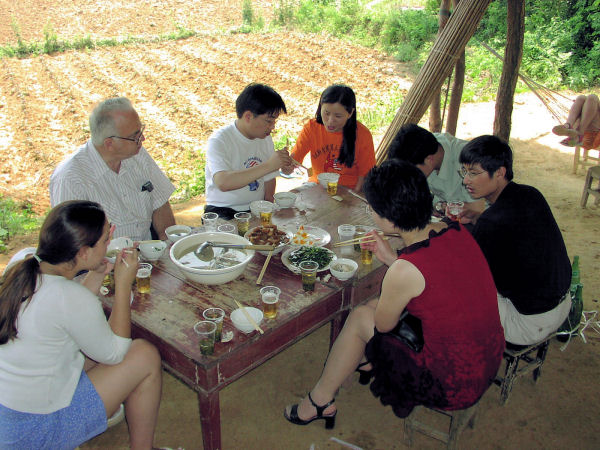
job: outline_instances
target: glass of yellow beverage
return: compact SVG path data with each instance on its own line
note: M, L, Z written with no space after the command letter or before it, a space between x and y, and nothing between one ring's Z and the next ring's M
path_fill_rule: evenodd
M329 195L333 196L337 194L338 181L329 181L327 184L327 191Z
M303 289L310 292L315 290L316 274L319 266L317 262L313 261L302 261L299 265L300 270L301 270Z
M371 250L361 248L361 261L362 263L367 265L372 264L372 260L373 254Z
M260 289L263 306L264 317L268 319L272 319L276 317L277 311L278 302L281 291L278 287L274 286L266 286Z
M240 236L244 236L245 234L249 229L249 225L251 217L251 213L245 212L239 212L234 215L235 220L236 218L238 233Z
M148 263L140 263L138 266L138 270L136 275L136 279L137 289L139 293L145 294L150 293L150 284L152 268L152 265Z
M264 204L260 206L259 210L261 222L262 227L263 226L269 225L272 223L272 219L273 205L271 204Z

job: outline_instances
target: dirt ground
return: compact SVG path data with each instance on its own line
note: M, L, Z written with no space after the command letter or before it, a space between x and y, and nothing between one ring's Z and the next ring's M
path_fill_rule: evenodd
M323 35L309 35L284 31L258 34L232 34L228 31L241 24L241 1L219 1L185 2L180 0L111 2L106 0L69 2L0 0L0 45L17 42L10 23L18 23L23 40L43 40L43 27L49 22L62 40L90 34L94 39L131 36L149 37L175 30L177 24L200 32L198 36L184 40L103 48L22 59L0 59L0 195L32 202L40 215L49 208L47 182L56 164L88 138L87 116L95 103L106 96L125 95L131 99L147 126L145 145L176 184L185 171L192 172L210 132L234 119L233 104L238 92L252 80L270 84L283 95L289 113L278 121L278 132L295 135L307 118L313 115L321 89L336 81L351 85L357 93L359 116L392 93L408 90L411 82L411 71L380 53ZM366 389L343 390L339 397L340 421L335 433L325 433L319 426L291 427L281 420L281 411L287 402L301 396L317 376L326 353L327 330L316 333L224 390L222 400L224 448L310 448L342 448L327 440L331 434L366 449L402 448L402 422L374 399ZM586 344L578 338L562 353L554 342L543 377L534 389L530 380L522 380L506 407L497 405L498 390L493 386L484 398L485 411L474 431L466 431L462 440L466 448L596 448L600 426L593 399L599 397L598 380L600 335L588 330ZM580 254L585 310L598 310L600 258L600 209L590 202L586 210L578 207L586 171L572 172L573 150L558 145L558 138L549 132L555 122L543 105L530 93L516 97L511 142L515 155L515 181L534 185L546 196L565 238L570 257ZM193 449L200 448L197 406L192 392L167 375L156 443ZM462 105L457 136L466 139L492 131L494 103ZM122 424L89 443L86 448L126 448L126 427ZM203 198L174 205L179 222L197 224ZM35 235L11 240L9 254L0 256L0 271L13 251L35 241ZM254 9L269 20L276 1L253 1ZM274 390L265 392L264 379L284 379ZM441 448L425 439L417 441L419 448ZM286 191L292 184L284 180L277 189ZM382 133L375 134L376 146Z

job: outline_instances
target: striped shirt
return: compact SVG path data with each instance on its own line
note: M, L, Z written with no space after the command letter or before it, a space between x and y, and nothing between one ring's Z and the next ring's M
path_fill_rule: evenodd
M99 203L106 212L108 220L116 226L113 238L124 236L137 240L150 239L150 229L153 212L167 202L175 188L145 149L142 147L137 155L122 161L118 174L111 170L90 141L89 141L57 166L50 179L50 199L52 207L67 200L89 200ZM149 181L154 188L150 191L141 189Z

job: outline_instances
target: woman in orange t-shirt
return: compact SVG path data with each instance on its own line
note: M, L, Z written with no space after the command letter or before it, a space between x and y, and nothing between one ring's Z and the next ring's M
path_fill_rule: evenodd
M310 151L313 175L309 180L317 182L317 174L325 172L332 172L340 174L339 184L353 189L360 192L365 176L375 164L375 156L372 136L369 130L362 124L356 120L356 101L354 92L350 87L343 85L331 85L323 92L320 99L315 119L310 119L304 126L296 142L291 155L294 160L301 162Z

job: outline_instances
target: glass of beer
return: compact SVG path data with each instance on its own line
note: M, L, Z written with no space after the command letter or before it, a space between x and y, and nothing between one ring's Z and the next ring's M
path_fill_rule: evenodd
M152 265L148 263L140 263L138 266L138 270L136 276L136 281L138 292L144 294L150 293L150 282L152 269Z
M228 224L224 224L220 225L217 227L217 231L221 232L234 234L236 233L236 229L235 225L227 223Z
M224 310L220 308L215 307L211 307L204 310L203 315L204 319L214 322L216 324L215 339L216 343L221 341L223 325L223 321L225 314Z
M314 291L315 289L316 274L319 266L317 262L313 261L303 261L298 265L301 270L303 289L310 292Z
M367 249L361 248L361 262L366 265L372 264L372 259L373 255L372 251Z
M281 291L278 287L274 286L266 286L260 289L261 298L262 298L264 316L268 319L272 319L276 317L277 313L277 307L278 301Z
M236 218L238 233L240 236L244 236L245 234L249 229L249 224L251 217L251 213L245 212L239 212L234 215L235 220Z
M327 183L327 191L329 195L333 196L337 194L338 181L330 181L328 182Z
M194 330L199 338L199 347L202 355L212 355L214 352L215 336L217 327L215 322L209 321L199 321L194 326Z
M451 201L447 202L447 214L446 214L448 218L454 221L458 221L458 215L462 212L464 207L464 203L461 201Z
M263 226L269 225L272 223L272 219L273 205L271 204L264 204L259 207L260 218L262 227Z
M210 213L204 213L202 216L202 222L206 231L216 231L217 222L218 218L218 214L213 212L208 212Z

